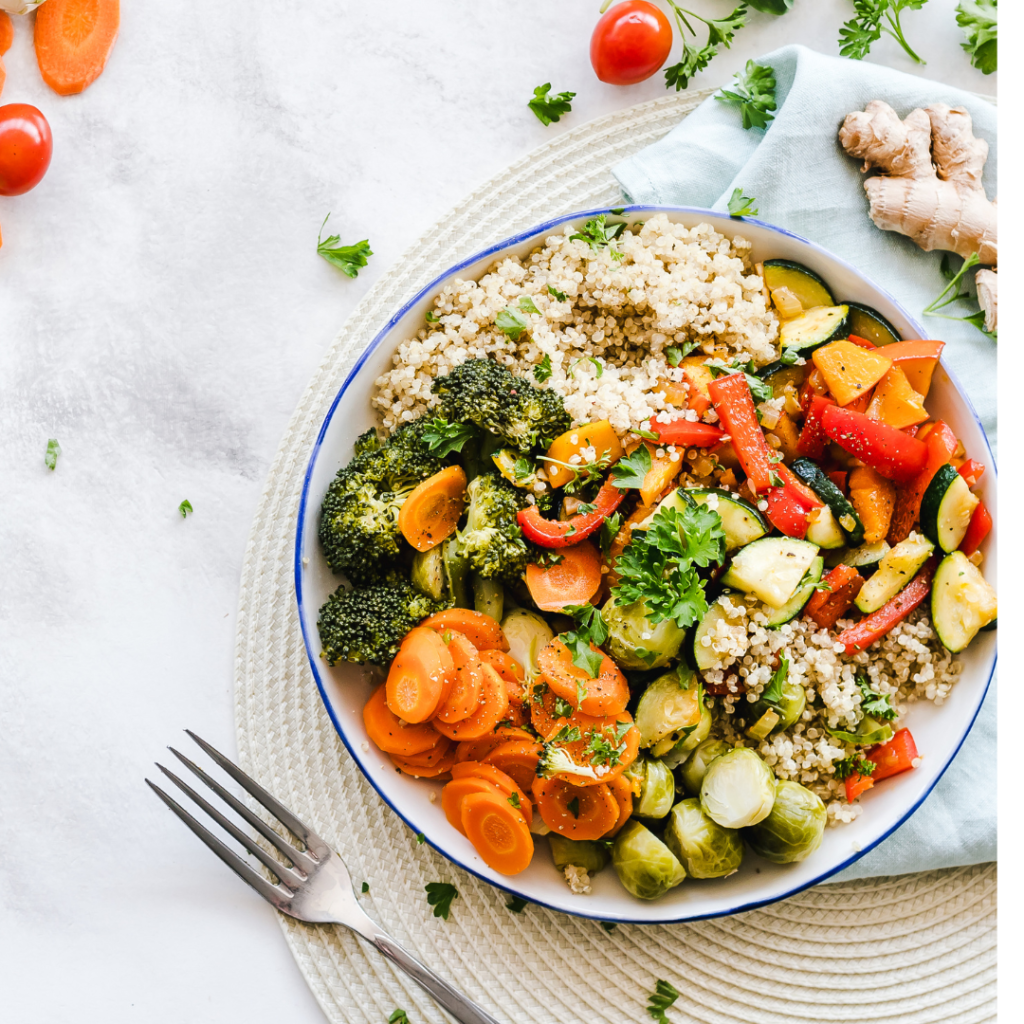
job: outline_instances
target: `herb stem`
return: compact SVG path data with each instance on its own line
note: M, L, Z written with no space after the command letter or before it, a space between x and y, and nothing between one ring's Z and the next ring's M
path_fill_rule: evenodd
M981 261L978 253L974 253L964 261L960 269L948 283L941 293L922 311L925 316L942 316L937 311L957 300L963 298L969 298L969 293L958 294L958 288L961 280L968 270L975 266ZM952 319L961 319L959 318L946 317Z
M907 41L903 33L900 23L900 13L898 9L895 12L891 10L887 11L886 18L891 27L887 28L883 27L884 32L885 31L898 41L907 54L918 64L923 66L927 63L916 54Z

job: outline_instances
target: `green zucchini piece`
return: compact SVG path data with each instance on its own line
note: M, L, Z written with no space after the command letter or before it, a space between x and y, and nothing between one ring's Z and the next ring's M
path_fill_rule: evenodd
M787 386L791 386L798 391L802 387L807 373L807 366L792 365L779 361L775 361L758 370L758 376L773 389L773 398L783 397Z
M934 545L929 539L918 533L912 533L908 538L891 548L881 559L877 570L863 586L854 602L861 612L868 614L878 610L899 593L912 579L934 551Z
M936 472L922 498L920 519L922 528L927 536L943 551L948 553L956 550L964 538L974 511L981 500L972 493L968 484L952 465L946 464Z
M689 501L698 504L707 505L715 510L721 518L726 540L726 553L742 547L766 535L770 529L768 522L759 510L748 501L725 490L694 488L679 488L662 502L659 509L669 502L680 508L675 502Z
M843 564L856 568L864 577L876 569L881 559L890 550L890 546L884 539L854 549L832 552L826 557L826 564L830 567Z
M882 346L894 343L902 340L894 326L875 310L868 306L856 303L847 303L849 310L846 325L848 333L863 338L872 342L877 346Z
M793 596L818 553L818 547L810 542L787 537L765 537L746 546L736 553L728 570L722 579L722 584L755 595L760 600L774 608L781 609Z
M995 623L997 614L997 594L978 569L961 551L954 551L942 560L934 577L931 598L932 621L940 641L950 651L956 653L965 649L980 631Z
M793 462L790 468L797 477L809 487L831 510L833 515L846 537L846 545L853 547L858 546L863 542L864 526L852 505L841 491L816 463L809 459L799 458Z
M696 628L693 639L693 656L696 667L702 672L721 668L728 659L722 657L718 654L708 645L703 644L704 637L714 635L719 621L727 619L726 614L720 603L720 599L712 603Z
M844 336L848 308L845 304L838 306L824 306L806 311L800 316L782 323L780 330L780 344L783 349L794 350L803 356L838 336Z
M825 504L809 512L808 528L805 538L823 549L831 550L843 548L846 544L846 536L837 523L831 509Z
M778 259L765 261L763 265L764 281L770 291L786 287L797 299L805 310L820 306L834 306L834 299L823 279L805 266L796 262Z
M814 594L816 586L820 582L824 567L824 559L819 556L814 559L804 578L791 598L783 607L773 611L769 616L767 624L769 628L777 628L797 617Z

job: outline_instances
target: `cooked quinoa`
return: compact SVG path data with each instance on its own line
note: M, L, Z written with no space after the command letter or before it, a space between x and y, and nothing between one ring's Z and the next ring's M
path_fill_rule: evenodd
M664 350L697 342L694 354L751 360L761 366L777 356L778 319L766 304L761 279L749 262L750 243L739 236L729 239L705 223L689 229L660 213L644 224L627 228L611 246L595 250L585 241L570 238L575 229L568 225L523 260L510 256L499 261L478 281L454 280L434 299L433 315L439 319L399 346L390 370L377 379L373 405L381 411L386 431L415 418L435 404L430 389L434 379L470 358L492 357L518 374L532 376L534 368L549 356L551 375L545 384L561 394L574 424L606 419L624 436L669 407L659 383L681 380L681 371L670 366ZM495 325L497 315L510 307L526 320L528 326L515 341ZM529 297L539 313L521 311L519 297Z

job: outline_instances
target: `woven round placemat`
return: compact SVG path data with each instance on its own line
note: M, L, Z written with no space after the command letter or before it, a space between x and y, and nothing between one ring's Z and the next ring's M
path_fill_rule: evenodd
M521 1024L642 1021L657 978L669 980L682 994L668 1016L676 1024L776 1024L828 1021L973 1024L995 1019L995 866L987 865L821 886L766 908L727 918L670 926L619 926L609 933L597 924L529 905L518 915L509 910L501 893L457 868L416 838L364 780L330 723L308 666L297 617L292 562L300 490L309 453L327 409L357 356L404 300L446 268L493 242L562 212L613 204L622 197L609 167L664 135L710 94L710 90L674 95L590 122L536 150L475 191L420 239L370 291L331 345L292 418L274 461L253 522L241 582L236 658L236 712L241 765L321 833L345 858L356 884L367 881L366 910L411 951L502 1020ZM395 1007L405 1007L413 1024L445 1020L436 1005L367 945L343 928L306 925L281 915L281 925L300 969L331 1022L382 1024ZM438 880L454 882L459 892L448 921L431 917L423 885Z

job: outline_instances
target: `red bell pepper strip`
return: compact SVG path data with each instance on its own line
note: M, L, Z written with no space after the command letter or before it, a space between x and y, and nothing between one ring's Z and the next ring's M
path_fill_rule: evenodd
M886 478L901 483L911 480L921 472L927 462L928 450L923 442L879 421L873 420L863 413L836 406L825 408L822 417L823 428L826 435L841 447Z
M878 347L875 344L869 340L852 334L850 334L846 340L853 344L866 349L874 349Z
M550 520L543 517L536 505L530 505L518 512L517 521L525 537L540 546L548 548L560 548L573 545L595 533L624 500L626 492L608 481L599 490L594 500L594 511L562 520Z
M985 470L985 466L972 459L967 459L960 467L958 471L972 489L979 482L983 475Z
M800 455L817 461L822 459L828 440L822 428L822 414L829 405L836 405L835 401L830 397L815 394L810 399L803 427L798 439L797 450Z
M961 551L968 556L974 554L992 529L993 521L990 513L984 503L980 502L975 509L960 547Z
M805 415L809 409L811 401L815 395L823 397L829 396L829 390L823 376L816 366L812 366L799 392L799 401Z
M828 584L828 589L817 590L811 597L803 612L814 621L819 628L828 630L834 627L836 621L843 616L853 603L865 582L855 568L841 564L831 570L824 578L822 582Z
M733 448L754 494L766 492L772 485L773 467L770 451L758 420L749 387L743 374L737 373L715 379L708 384L708 391L720 420L730 437Z
M822 501L780 461L774 465L774 471L778 479L782 479L782 485L773 486L765 493L764 498L768 506L766 514L770 522L785 535L800 539L805 538L809 523L808 513L813 509L821 507Z
M911 483L897 490L896 501L887 539L890 545L898 544L908 537L918 520L922 498L932 478L940 467L948 463L958 446L958 440L953 432L942 420L936 421L924 440L927 451L927 460L924 468Z
M914 761L918 759L919 755L915 742L909 729L904 728L897 731L891 740L884 744L880 744L869 749L862 755L866 760L870 760L875 766L870 775L853 774L845 780L847 802L851 802L876 782L914 768Z
M939 560L933 556L922 568L910 583L883 607L842 632L836 638L837 642L844 645L845 654L849 656L866 649L873 643L889 632L893 627L905 618L924 601L930 592L934 573Z
M687 447L708 448L718 444L725 435L725 431L712 425L697 421L692 421L681 417L666 423L660 422L655 418L650 421L651 432L657 434L659 442Z

